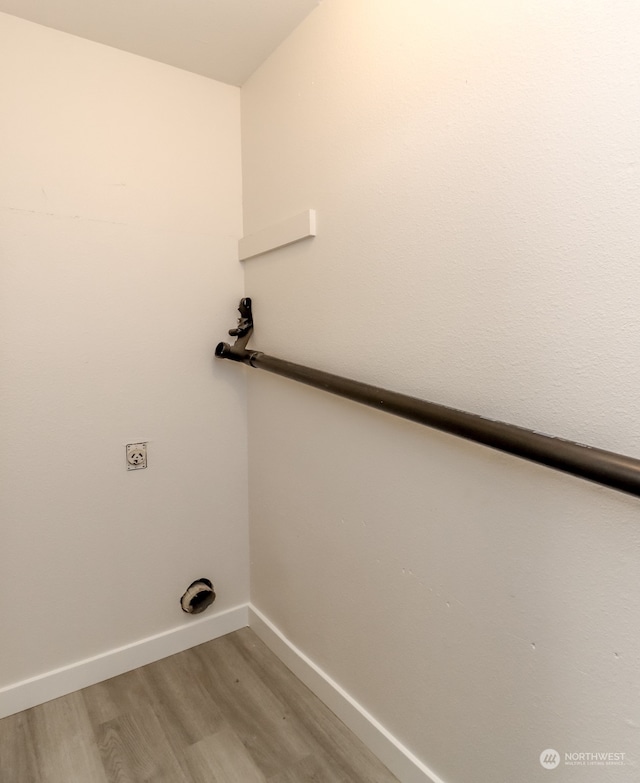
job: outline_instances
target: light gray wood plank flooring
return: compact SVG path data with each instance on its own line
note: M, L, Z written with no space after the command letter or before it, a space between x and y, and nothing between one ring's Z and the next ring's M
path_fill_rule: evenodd
M396 779L334 715L266 647L248 627L195 648L10 717L0 720L0 782L5 783L306 783L398 783Z

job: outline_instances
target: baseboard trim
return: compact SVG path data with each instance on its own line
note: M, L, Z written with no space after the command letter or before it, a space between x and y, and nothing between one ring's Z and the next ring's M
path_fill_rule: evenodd
M443 783L445 782L424 764L346 691L296 646L263 614L249 603L249 625L274 654L356 734L402 783Z
M445 783L424 764L346 691L294 644L259 610L251 604L244 604L214 615L196 619L192 622L14 684L0 689L0 719L169 656L240 629L249 625L267 645L376 755L404 783Z
M195 619L191 622L98 655L14 684L0 689L0 718L16 713L161 659L248 626L248 605L244 604L219 613Z

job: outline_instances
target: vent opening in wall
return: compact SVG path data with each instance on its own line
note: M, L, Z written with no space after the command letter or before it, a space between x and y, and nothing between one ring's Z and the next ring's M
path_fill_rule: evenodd
M213 603L216 597L212 583L209 579L201 578L191 583L179 601L184 612L194 614L201 613Z

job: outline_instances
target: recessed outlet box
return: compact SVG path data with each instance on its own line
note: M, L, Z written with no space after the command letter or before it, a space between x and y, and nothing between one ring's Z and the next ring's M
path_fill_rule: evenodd
M147 467L147 445L146 441L141 443L127 444L126 447L126 456L127 470L139 470Z

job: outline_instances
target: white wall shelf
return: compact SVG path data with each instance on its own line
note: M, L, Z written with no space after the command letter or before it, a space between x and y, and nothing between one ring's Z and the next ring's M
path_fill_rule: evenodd
M316 210L310 209L302 212L283 221L240 239L238 247L240 260L246 260L284 246L312 237L316 236Z

